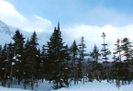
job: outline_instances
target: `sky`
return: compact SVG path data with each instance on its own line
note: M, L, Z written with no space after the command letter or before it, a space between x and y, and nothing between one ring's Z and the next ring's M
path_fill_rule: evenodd
M113 48L113 46L117 38L119 38L128 37L132 42L133 38L133 9L133 0L0 0L0 19L9 25L22 29L29 32L32 32L36 30L36 32L41 33L47 34L50 36L58 22L60 22L60 25L62 33L63 38L65 42L70 44L71 43L75 40L79 43L82 36L84 36L86 45L88 49L92 49L92 48L95 44L99 46L101 46L102 40L101 36L104 31L106 35L106 43L108 43L110 48L114 49Z

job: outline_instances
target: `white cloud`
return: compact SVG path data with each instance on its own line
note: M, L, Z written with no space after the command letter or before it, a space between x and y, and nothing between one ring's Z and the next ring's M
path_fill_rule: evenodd
M53 26L52 28L52 24L51 21L48 20L36 15L32 16L33 18L33 19L28 21L27 23L28 24L24 26L24 29L30 31L44 32L46 32L50 30L52 30ZM28 25L28 26L27 27L27 25Z
M40 32L45 31L51 29L52 25L51 21L48 20L36 15L30 16L33 18L29 19L28 19L17 11L14 6L10 3L4 0L0 0L0 19L9 25L20 28L21 29L28 31L33 31L37 30L35 31Z
M63 30L62 32L64 40L66 43L70 43L70 44L74 41L72 40L76 40L78 45L79 41L80 43L80 39L83 35L85 37L85 41L88 51L92 51L93 46L96 44L99 48L100 50L102 46L101 45L103 42L103 40L101 36L102 36L102 32L105 32L106 36L106 42L109 46L107 47L111 49L112 52L114 44L115 43L116 43L117 38L121 38L120 39L124 37L127 37L131 40L129 41L133 41L133 37L131 33L132 33L133 28L133 24L129 25L120 27L116 27L111 25L106 25L102 27L95 26L83 25L77 25L73 27L64 29Z

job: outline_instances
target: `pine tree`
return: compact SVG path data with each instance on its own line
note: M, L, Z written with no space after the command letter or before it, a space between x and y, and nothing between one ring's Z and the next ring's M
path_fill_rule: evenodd
M44 75L45 79L51 81L51 74L50 76L51 72L51 68L53 67L50 67L51 63L50 59L49 61L48 58L48 46L44 45L42 47L41 57L42 61L41 59L41 65L43 74L41 75ZM48 70L49 70L49 71L48 72ZM43 81L43 80L42 79L42 81Z
M92 59L94 61L98 62L99 59L100 61L100 58L99 58L101 55L96 45L95 44L92 52L91 51L89 55Z
M2 67L1 71L2 73L1 74L1 78L2 82L1 85L4 86L6 85L7 77L9 65L9 61L8 63L7 59L8 45L6 43L2 49L1 54L1 61L0 59L1 63L1 69Z
M133 58L132 54L133 56L133 51L132 47L133 47L131 42L130 42L128 38L123 38L122 42L121 40L122 45L121 43L121 48L123 52L123 54L122 55L126 58L125 61L128 61L132 59Z
M85 70L84 68L85 72L83 72L83 64L82 66L84 59L84 57L88 55L85 53L85 50L86 46L84 42L85 42L84 37L81 37L81 41L79 45L78 44L79 48L79 54L78 67L78 79L81 80L85 75L86 77L87 71L86 73L86 68ZM83 78L83 80L84 80L84 79ZM84 81L83 82L84 84Z
M28 59L27 59L29 55L30 47L30 40L28 38L24 46L24 57L23 66L22 71L23 69L22 77L24 81L23 80L24 85L24 89L26 89L26 86L29 81L30 77L30 69L29 71L30 64L28 63Z
M117 39L116 44L115 43L116 48L114 50L114 54L113 52L114 56L114 60L119 62L123 61L121 59L122 55L121 54L122 50L121 47L121 43L120 39Z
M99 64L98 60L100 60L100 58L99 58L101 55L96 45L94 45L93 51L89 53L89 56L90 58L89 58L90 60L88 60L88 63L89 65L88 65L91 72L89 73L91 75L90 78L92 80L93 78L96 78L97 80L99 80L99 81L102 80L100 78L101 69L102 69L102 67L101 64ZM92 76L92 75L94 75ZM94 76L94 77L93 77Z
M70 48L71 62L71 67L72 65L71 70L72 74L71 72L72 78L74 79L74 83L75 85L77 80L78 82L77 78L78 80L77 76L78 76L77 72L78 72L77 68L78 60L78 47L76 43L76 41L74 41Z
M13 47L13 57L14 55L13 60L15 64L13 65L15 66L13 72L14 70L14 75L18 80L18 84L20 84L21 79L22 81L21 73L22 75L22 70L23 64L22 66L23 62L23 52L24 42L24 38L22 34L20 34L19 30L16 30L15 34L12 39L14 40Z
M8 72L9 70L8 78L8 88L12 87L11 86L12 79L13 75L13 71L14 65L15 64L13 60L13 44L11 42L9 45L8 43L7 52L7 59L6 60L8 64L9 69L8 67ZM6 74L6 73L5 72L5 74Z
M42 76L41 72L42 74L41 65L41 56L40 49L37 49L36 54L35 60L36 62L35 68L36 70L34 74L35 74L35 79L36 77L35 81L36 83L36 87L38 87L38 79L39 81L42 77L41 74Z
M132 42L130 42L128 38L123 38L122 42L121 40L122 45L121 43L121 48L123 52L122 54L124 58L125 58L124 63L122 68L123 70L126 74L123 74L130 84L132 77L132 71L131 71L133 64L132 66L133 62L132 59L133 61L133 55L132 57L133 53L133 49Z
M104 32L103 32L102 36L103 40L103 45L102 43L103 47L101 51L102 53L101 52L102 55L103 63L105 63L104 65L105 75L106 79L107 77L107 81L109 81L109 74L110 70L108 66L108 62L109 58L107 56L111 54L112 53L108 50L110 49L105 48L109 45L105 43L105 38L106 36Z
M109 60L107 56L111 54L111 52L105 47L109 45L105 43L105 38L106 36L104 32L103 31L103 36L102 34L103 40L103 45L102 43L103 47L101 51L102 53L103 58L102 56L102 59L105 61L103 62L107 62Z
M30 40L26 42L28 43L24 46L26 46L25 51L26 57L25 61L26 59L25 67L26 69L24 73L24 74L28 75L26 77L27 79L31 79L31 88L33 91L34 87L34 83L36 79L35 77L37 76L35 75L38 70L39 69L35 69L35 68L37 64L36 60L37 56L37 45L38 45L37 41L37 37L36 32L33 32L33 33Z
M48 60L50 64L47 66L47 69L49 69L49 73L47 74L52 78L49 78L49 80L53 80L55 87L54 85L54 89L57 89L62 87L66 85L67 87L68 85L66 82L66 80L67 78L63 76L67 73L66 72L68 69L68 67L66 67L67 60L66 49L64 48L67 48L63 45L64 43L62 39L61 34L59 23L58 22L58 26L56 30L56 26L53 33L51 37L50 38L49 42L48 43ZM62 71L65 70L66 70L66 71Z
M49 77L49 73L48 69L49 71L48 65L50 65L50 62L48 60L48 52L47 54L48 49L47 46L43 45L42 47L41 56L41 69L42 73L41 74L42 78L42 82L43 82L43 78L47 79L45 80L51 80L49 79L50 75Z
M120 80L122 75L121 73L122 69L124 74L122 59L122 55L121 52L122 54L121 44L121 40L119 39L117 39L115 46L114 52L113 55L114 53L113 60L114 60L113 64L112 68L113 67L111 76L114 80L115 77L116 83L117 85L120 84Z

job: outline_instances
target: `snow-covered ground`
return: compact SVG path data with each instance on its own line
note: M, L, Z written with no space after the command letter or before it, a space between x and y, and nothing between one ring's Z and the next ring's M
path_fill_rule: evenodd
M123 85L119 87L121 88L115 87L117 86L113 83L107 83L106 81L102 81L100 84L98 81L93 81L95 82L88 82L84 84L80 83L78 84L80 85L74 85L68 88L63 88L56 90L52 90L51 86L53 86L48 83L49 82L40 83L38 88L34 88L36 89L34 91L133 91L133 84L127 85ZM0 91L32 91L34 90L25 90L21 88L22 89L18 88L9 88L11 89L3 87L0 86Z

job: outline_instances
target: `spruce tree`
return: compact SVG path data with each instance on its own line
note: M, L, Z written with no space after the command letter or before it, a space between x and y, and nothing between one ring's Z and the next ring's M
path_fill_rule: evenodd
M120 42L122 43L121 46L121 50L123 51L122 55L125 57L125 61L129 61L133 58L132 54L133 56L133 48L132 44L129 40L128 38L122 38L124 39Z
M108 59L109 61L108 55L112 54L111 53L110 50L106 48L106 47L109 45L105 43L105 38L106 36L104 32L103 32L102 36L103 40L103 45L102 43L103 47L101 51L103 53L101 53L103 61L105 73L105 77L107 78L107 81L109 81L109 76L110 68L108 66L108 62L109 64Z
M13 44L11 43L9 43L7 49L7 57L6 61L8 62L8 66L9 68L8 69L9 73L7 77L8 77L8 88L12 87L11 86L11 84L13 76L13 69L15 64L13 58Z
M19 30L16 30L15 34L12 39L14 40L13 47L13 60L15 64L13 65L15 66L14 69L14 75L18 80L18 84L20 84L20 82L22 79L21 75L23 71L22 69L23 65L22 66L23 62L23 51L24 47L23 49L24 45L24 38L22 34L20 34Z
M91 51L89 55L92 59L94 61L98 62L99 59L100 61L100 58L99 58L101 55L97 46L95 44L92 52Z
M132 77L132 69L131 71L133 64L132 66L133 62L132 59L133 61L133 49L132 42L130 42L128 38L123 38L122 42L121 40L122 45L121 43L121 48L123 52L122 54L123 56L124 61L123 68L122 67L123 71L127 74L123 74L130 84Z
M9 72L9 68L8 70L9 66L9 61L7 61L7 58L8 46L6 43L2 49L1 54L1 61L0 59L1 63L1 67L2 69L1 70L2 74L1 72L1 77L2 83L1 84L2 86L6 86L7 77Z
M99 50L95 44L93 50L93 51L89 53L89 58L88 62L89 66L88 64L89 68L89 70L92 72L89 72L90 78L91 80L95 78L100 81L101 80L100 75L102 67L100 63L98 61L101 59L99 58L101 55L99 51Z
M38 80L34 77L36 77L36 72L37 74L38 69L36 69L37 61L36 62L37 54L37 45L38 45L37 41L37 37L36 32L33 32L33 33L30 40L26 42L28 43L24 46L26 46L25 51L26 57L25 61L26 59L25 67L26 69L24 73L26 74L26 78L29 79L31 79L31 88L33 91L34 87L34 84L35 80Z
M49 66L47 66L51 64L50 63L48 60L48 52L47 54L48 49L47 46L43 45L42 47L41 56L41 69L42 73L41 74L42 78L42 82L43 82L43 78L47 79L45 80L50 80L49 77L50 79L49 73L48 69L49 71Z
M41 78L43 83L43 78L47 79L48 80L47 72L50 72L46 70L49 70L47 69L47 65L50 65L48 64L47 63L47 58L48 60L47 54L47 50L45 45L42 46L41 54L41 58L40 56L41 60L40 64L41 70Z
M78 77L78 73L76 72L78 72L77 68L78 62L78 47L76 43L76 41L74 41L70 48L71 62L71 73L72 71L71 75L72 75L71 77L74 81L74 83L75 85L78 80L77 75Z
M24 47L24 57L23 66L22 71L23 69L22 77L23 79L24 89L26 89L26 86L29 81L30 77L30 68L29 70L30 64L28 63L28 59L27 59L29 55L30 47L30 41L31 40L27 39L25 44Z
M81 37L81 41L79 45L78 44L79 48L79 53L78 66L78 79L81 80L82 80L83 77L86 76L87 73L85 72L83 72L83 63L85 59L84 60L85 56L86 56L88 55L84 52L86 52L85 47L86 49L86 46L84 42L85 42L84 37ZM85 69L84 68L84 70L85 70ZM83 78L83 80L84 80L84 79ZM83 82L84 84L84 81Z
M122 61L121 57L122 59L122 53L121 55L122 50L121 47L121 43L120 39L117 39L115 46L114 53L113 52L114 56L114 60L118 62L121 62Z
M109 45L105 43L105 38L106 36L104 32L103 32L102 36L103 40L103 45L102 43L103 47L101 51L102 52L101 55L102 53L102 58L104 62L106 62L110 59L108 57L106 57L112 53L108 50L110 49L105 48Z
M68 62L67 57L68 55L65 53L67 52L66 47L62 44L64 44L63 40L61 36L61 33L59 24L58 22L58 26L57 28L55 27L54 31L48 43L48 56L49 66L48 64L47 69L49 69L49 73L47 74L52 78L49 78L49 80L53 80L54 84L54 87L52 88L56 89L60 88L66 85L67 87L68 85L66 81L67 79L69 79L64 76L64 74L65 76L68 69L67 64L67 60Z
M111 76L114 80L115 77L116 83L117 85L120 84L120 80L122 75L121 73L122 69L124 74L122 59L122 53L121 55L122 51L121 44L121 40L119 39L117 39L115 46L115 48L113 54L114 54L113 59L114 63L113 61L113 66L111 67L113 67ZM123 74L123 76L124 76L124 75Z

